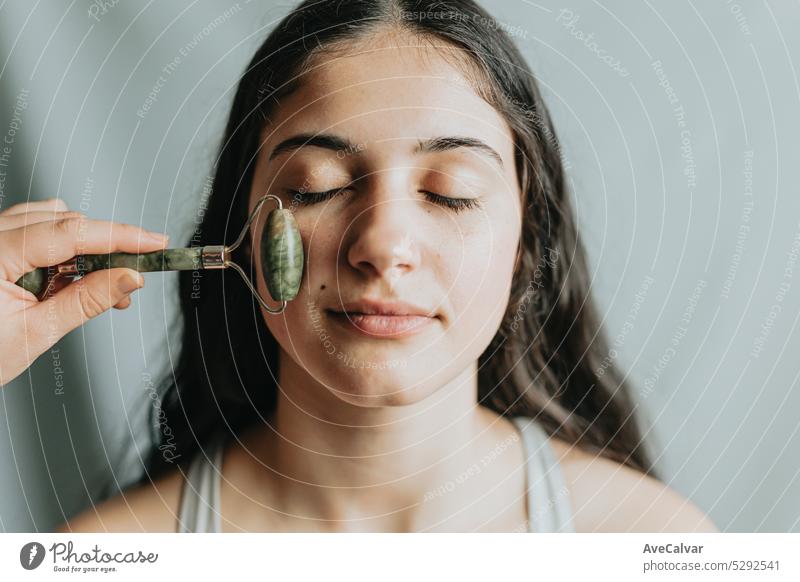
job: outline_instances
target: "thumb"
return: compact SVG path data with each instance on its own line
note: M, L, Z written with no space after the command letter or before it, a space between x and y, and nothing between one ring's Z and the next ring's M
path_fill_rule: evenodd
M130 294L144 285L144 278L136 270L125 268L113 268L90 273L78 280L72 282L49 298L32 308L36 312L36 316L47 322L49 344L53 343L74 329L111 308Z

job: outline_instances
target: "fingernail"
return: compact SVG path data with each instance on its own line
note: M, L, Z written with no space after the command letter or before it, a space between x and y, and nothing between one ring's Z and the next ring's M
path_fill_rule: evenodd
M143 286L144 282L142 275L136 272L136 277L130 274L126 274L118 280L118 287L121 292L127 294Z

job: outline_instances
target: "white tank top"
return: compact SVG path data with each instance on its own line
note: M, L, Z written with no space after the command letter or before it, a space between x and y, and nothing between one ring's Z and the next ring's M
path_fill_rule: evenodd
M550 532L571 533L575 531L572 519L572 510L569 495L555 452L544 430L529 417L515 417L511 419L521 434L526 461L527 489L527 532ZM212 533L221 532L220 498L220 473L218 469L221 465L226 439L220 434L211 441L210 460L202 450L198 452L190 464L182 491L179 514L179 533L195 532Z

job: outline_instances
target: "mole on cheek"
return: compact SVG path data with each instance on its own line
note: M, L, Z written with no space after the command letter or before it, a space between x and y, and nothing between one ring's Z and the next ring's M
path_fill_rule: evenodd
M326 286L323 283L320 288L320 290L324 290Z

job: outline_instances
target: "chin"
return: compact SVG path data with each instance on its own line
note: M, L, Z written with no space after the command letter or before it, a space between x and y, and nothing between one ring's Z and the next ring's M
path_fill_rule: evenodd
M351 369L346 371L342 371L326 383L329 389L335 396L351 405L370 408L375 407L393 407L410 405L423 400L437 390L435 386L431 384L431 379L409 370L363 370ZM330 375L330 368L327 375Z

